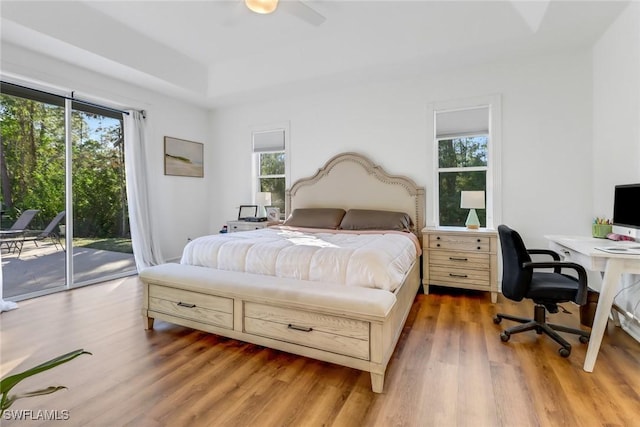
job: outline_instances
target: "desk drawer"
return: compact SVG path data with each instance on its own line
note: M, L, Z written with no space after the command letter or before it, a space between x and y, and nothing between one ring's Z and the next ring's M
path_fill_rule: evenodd
M485 236L467 236L440 234L430 234L428 244L430 249L442 249L470 251L485 252L489 252L491 247L490 242L490 238Z
M149 310L163 313L179 317L213 325L226 328L233 329L233 299L157 285L150 284L149 289Z
M244 330L248 333L306 346L362 359L369 360L369 326L368 322L274 306L248 302L244 302Z

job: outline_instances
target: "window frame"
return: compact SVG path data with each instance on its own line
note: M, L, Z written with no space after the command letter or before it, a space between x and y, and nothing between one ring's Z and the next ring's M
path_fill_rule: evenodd
M456 169L465 172L470 172L476 170L486 170L486 227L492 229L501 223L502 215L501 174L501 98L499 94L473 98L432 103L428 105L428 113L431 135L429 143L432 155L431 170L431 209L427 209L427 222L429 226L440 226L440 207L439 182L440 172L444 170L452 172ZM487 166L477 167L451 168L439 168L439 141L457 138L484 135L484 133L463 132L437 137L436 120L436 114L479 108L488 107L489 115L487 149Z
M289 139L290 129L290 125L288 121L284 121L265 125L253 126L251 130L251 135L252 175L252 193L251 200L255 203L256 194L260 191L261 187L260 185L261 179L268 178L280 178L284 177L285 183L285 191L289 188L290 176L290 143ZM253 139L255 134L277 130L284 130L284 150L264 151L256 152L253 148ZM275 153L284 153L284 174L266 175L260 175L260 154L273 154ZM282 219L285 213L283 208L280 214Z

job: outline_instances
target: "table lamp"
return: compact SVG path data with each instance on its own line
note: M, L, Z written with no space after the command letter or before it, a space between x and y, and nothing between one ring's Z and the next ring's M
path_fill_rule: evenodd
M466 209L470 209L468 216L466 220L465 224L468 229L478 229L480 225L478 217L475 209L485 209L485 191L461 191L461 208Z
M255 202L258 207L259 211L258 212L258 216L262 217L266 217L266 211L265 207L271 205L271 192L256 192Z

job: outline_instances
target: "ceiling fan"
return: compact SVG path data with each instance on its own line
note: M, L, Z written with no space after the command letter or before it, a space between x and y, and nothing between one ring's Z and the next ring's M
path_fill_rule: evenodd
M317 26L322 24L326 19L325 17L303 1L301 0L290 0L286 1L272 0L244 0L246 7L253 12L260 14L268 14L273 12L278 8L311 24Z

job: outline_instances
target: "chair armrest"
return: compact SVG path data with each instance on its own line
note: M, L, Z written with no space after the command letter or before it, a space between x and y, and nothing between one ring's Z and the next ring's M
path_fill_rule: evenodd
M561 259L560 255L554 251L549 249L527 249L528 254L544 254L549 255L556 261L560 261Z
M560 261L561 259L560 255L557 253L549 249L527 249L528 254L543 255L548 255L552 257L554 261ZM554 268L554 273L558 273L559 274L561 273L561 269L559 267L555 267L557 268Z
M575 302L581 306L586 304L588 287L587 280L587 273L584 267L577 263L561 261L554 261L550 262L527 262L523 263L523 268L535 269L538 268L553 268L555 272L564 268L574 269L578 275L578 283L579 285Z

